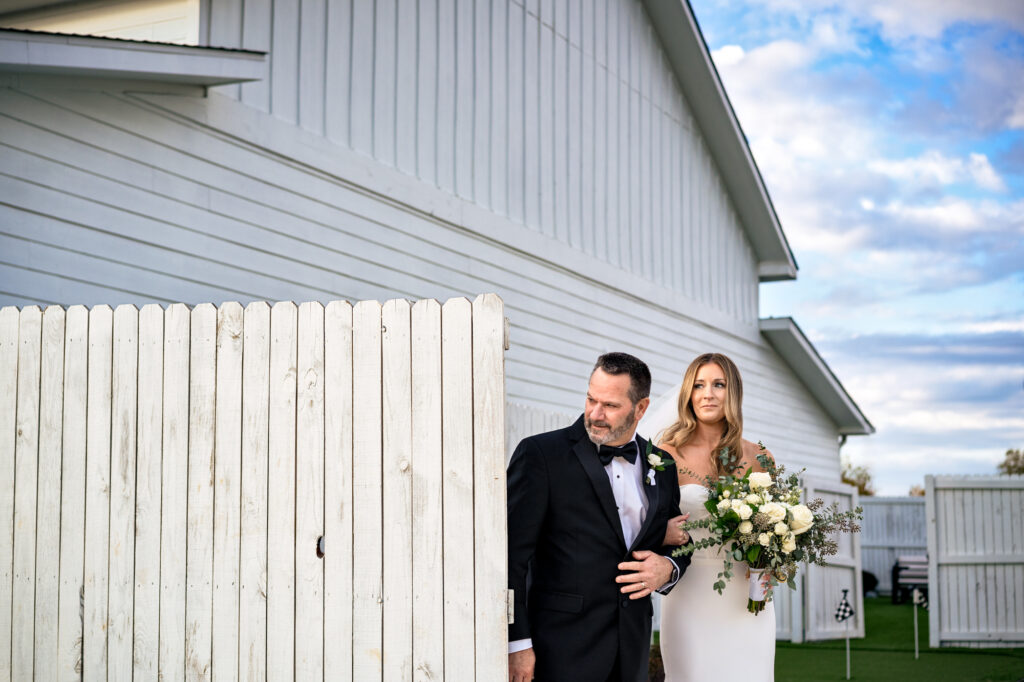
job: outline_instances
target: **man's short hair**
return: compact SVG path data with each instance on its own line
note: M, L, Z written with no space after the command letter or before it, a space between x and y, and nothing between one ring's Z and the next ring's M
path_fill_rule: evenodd
M643 399L649 397L651 385L651 374L647 365L639 359L629 354L621 352L611 352L601 355L598 359L592 371L599 369L610 375L628 374L630 378L630 388L628 394L631 401L634 405Z

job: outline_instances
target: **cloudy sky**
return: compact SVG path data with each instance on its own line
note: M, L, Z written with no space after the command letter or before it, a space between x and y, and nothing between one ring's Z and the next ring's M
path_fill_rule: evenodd
M793 315L878 430L874 436L851 438L842 450L854 463L869 466L880 494L903 495L927 473L993 474L1007 447L1024 447L1024 3L1020 0L690 0L800 266L796 282L762 284L761 316Z

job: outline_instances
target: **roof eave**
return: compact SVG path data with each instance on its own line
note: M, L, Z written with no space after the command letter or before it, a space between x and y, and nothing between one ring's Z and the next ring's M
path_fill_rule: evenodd
M687 0L644 0L644 4L674 72L679 80L689 105L720 171L725 185L758 259L760 281L795 280L798 267L741 127L722 84L692 10Z
M126 79L203 86L212 86L261 80L266 73L266 54L261 52L202 47L9 29L0 29L0 72L72 76L80 78Z
M869 435L875 432L875 428L863 413L802 331L791 317L777 318L763 318L758 322L761 333L835 422L840 435Z

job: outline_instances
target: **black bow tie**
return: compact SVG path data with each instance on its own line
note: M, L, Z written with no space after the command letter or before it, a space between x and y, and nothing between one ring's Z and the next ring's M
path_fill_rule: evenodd
M607 466L611 462L614 457L619 456L624 458L632 464L635 464L638 456L638 447L635 439L619 447L606 445L600 445L598 452L599 458L603 466Z

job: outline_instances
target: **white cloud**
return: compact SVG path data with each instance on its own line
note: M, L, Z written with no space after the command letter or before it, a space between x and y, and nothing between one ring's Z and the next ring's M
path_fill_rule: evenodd
M978 229L984 225L984 221L982 217L968 201L949 198L939 204L922 206L906 205L899 201L892 202L883 208L882 212L903 222L949 231L970 231Z
M745 55L744 49L738 45L726 45L721 48L711 52L712 58L718 68L723 68L737 64L742 61Z
M869 169L895 180L927 185L934 184L946 186L969 181L984 189L992 191L1006 191L1005 184L992 166L985 154L971 153L966 161L960 158L948 157L938 150L929 150L919 156L895 160L891 159L882 159L873 161L868 164Z
M1024 92L1018 96L1018 97L1014 106L1006 122L1007 127L1013 129L1024 129Z

